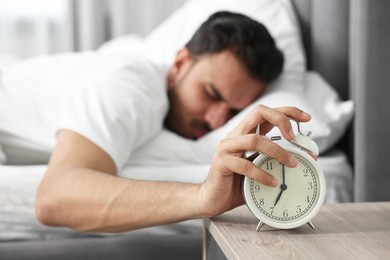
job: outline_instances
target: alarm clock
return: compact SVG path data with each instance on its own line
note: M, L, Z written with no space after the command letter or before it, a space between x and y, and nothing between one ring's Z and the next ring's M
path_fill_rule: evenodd
M313 157L317 157L319 150L317 144L312 140L310 131L307 135L301 134L299 122L297 122L298 133L293 140L289 141L292 145L291 146L281 145L284 149L296 157L298 163L296 167L290 168L271 157L263 153L256 153L251 155L254 164L278 179L280 185L276 187L267 186L249 177L244 177L242 190L244 199L246 204L250 210L260 221L256 228L256 232L260 230L264 224L279 229L292 229L307 224L314 229L314 226L311 220L316 215L323 204L325 197L326 185L323 172L316 161ZM283 139L279 136L270 138L273 142ZM259 126L256 132L259 133Z

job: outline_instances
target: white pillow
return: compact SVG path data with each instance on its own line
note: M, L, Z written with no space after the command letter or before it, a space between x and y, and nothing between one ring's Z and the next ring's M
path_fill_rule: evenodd
M144 40L141 35L134 34L130 34L128 35L123 35L113 38L113 39L106 42L99 46L96 50L97 53L104 54L114 54L129 55L138 54L143 51L143 46Z

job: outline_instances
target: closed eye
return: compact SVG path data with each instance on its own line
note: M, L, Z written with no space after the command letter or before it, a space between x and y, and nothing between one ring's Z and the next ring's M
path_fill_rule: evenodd
M212 100L215 101L223 101L224 99L223 97L216 87L212 84L208 84L206 88L205 87L205 92L208 97Z
M205 90L205 93L208 98L213 101L221 101L221 99L212 92L208 90Z
M208 84L204 90L209 99L215 101L224 101L226 102L223 96L222 95L215 86L215 85L211 83L209 84ZM230 118L238 114L241 110L239 109L231 108L229 112L230 114Z

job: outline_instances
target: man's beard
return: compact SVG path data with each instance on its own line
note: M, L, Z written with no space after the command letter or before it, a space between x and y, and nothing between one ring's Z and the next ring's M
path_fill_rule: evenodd
M164 127L171 131L172 131L184 137L189 138L188 136L184 136L186 135L180 131L180 128L179 124L183 124L183 120L179 109L180 105L178 106L176 105L180 102L178 97L176 94L175 86L172 89L168 91L169 107L168 111L164 120Z
M195 140L200 138L196 136L196 132L204 132L204 134L209 133L212 129L206 121L195 119L189 121L185 119L182 113L180 113L181 109L179 108L185 107L179 103L181 102L176 94L175 88L168 91L168 95L170 106L168 112L164 120L164 127L171 131L176 133L183 137L188 138Z

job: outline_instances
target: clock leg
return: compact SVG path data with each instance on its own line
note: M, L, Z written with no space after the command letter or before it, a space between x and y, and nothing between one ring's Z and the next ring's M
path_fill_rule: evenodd
M311 221L310 220L307 224L313 229L315 229L315 227Z
M259 221L258 226L257 224L256 230L257 232L261 229L264 224L262 221Z

